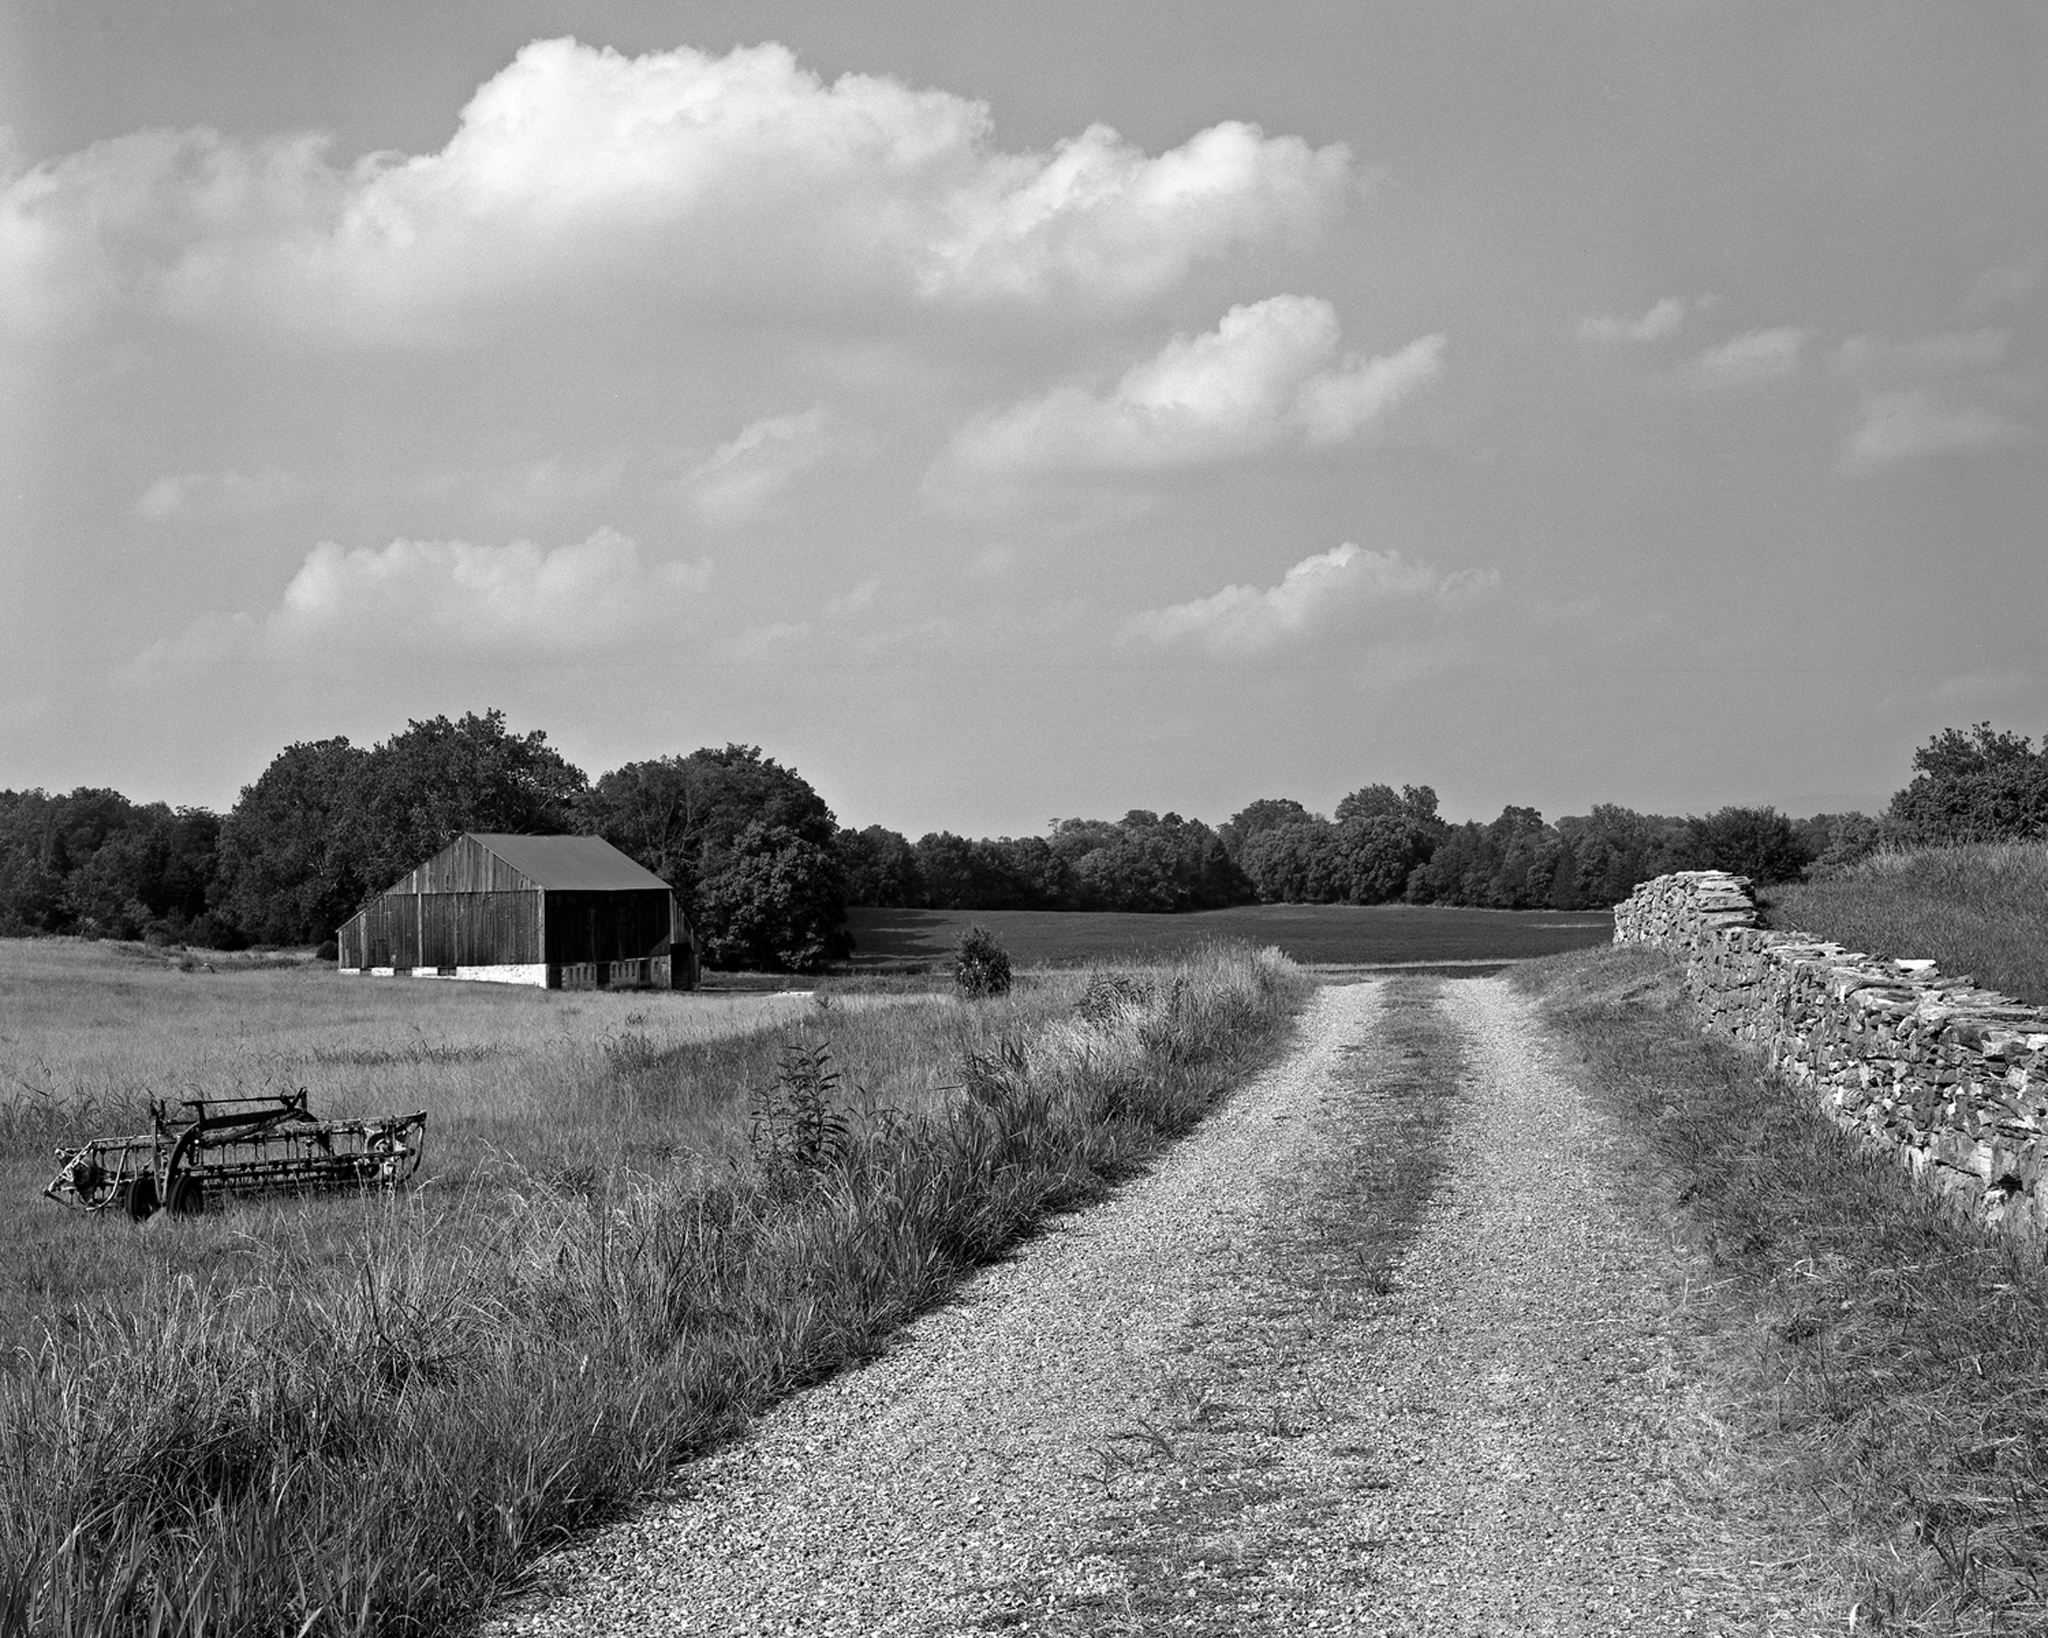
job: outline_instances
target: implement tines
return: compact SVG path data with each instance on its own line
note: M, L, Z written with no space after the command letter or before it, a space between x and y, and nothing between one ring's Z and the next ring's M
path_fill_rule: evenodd
M203 1210L209 1200L229 1195L374 1186L395 1187L416 1173L423 1154L425 1112L352 1120L322 1121L311 1115L307 1090L259 1098L203 1099L151 1103L154 1132L134 1137L94 1140L81 1148L58 1151L60 1169L44 1192L53 1200L92 1212L117 1207L135 1219L145 1218L160 1207L185 1213Z

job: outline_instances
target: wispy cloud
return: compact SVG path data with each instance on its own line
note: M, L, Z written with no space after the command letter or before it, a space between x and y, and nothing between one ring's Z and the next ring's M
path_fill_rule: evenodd
M231 658L312 661L344 644L348 652L483 659L560 658L661 636L693 613L712 575L709 562L647 565L633 539L602 528L583 541L547 550L524 540L501 545L399 539L380 549L348 548L326 541L312 549L274 607L264 615L211 613L139 655L124 672L131 683Z
M1337 357L1340 335L1335 309L1319 297L1281 296L1230 309L1214 331L1173 337L1157 355L1133 367L1106 393L1073 383L973 420L957 433L925 479L925 495L941 504L970 509L1010 498L1017 483L1036 474L1127 475L1155 473L1240 460L1290 441L1324 448L1358 439L1378 425L1409 395L1441 374L1445 337L1428 335L1383 358Z
M1966 331L1942 332L1898 341L1864 334L1846 339L1834 354L1833 367L1841 374L1856 378L1948 374L1988 368L1999 364L2006 354L2009 338L2005 329L1982 328Z
M2029 430L1998 411L1978 405L1954 403L1934 393L1918 389L1869 393L1863 398L1856 423L1845 444L1842 457L1843 470L1853 475L1867 474L1903 461L1997 449L2029 442Z
M1683 324L1688 312L1688 304L1675 296L1658 300L1642 317L1633 320L1610 316L1589 316L1581 321L1577 333L1581 340L1602 344L1615 344L1627 342L1648 343L1674 335Z
M273 468L247 474L235 470L184 473L159 477L147 486L132 506L133 516L146 521L160 523L190 520L206 521L261 515L289 506L306 495L306 485L292 472Z
M2032 693L2038 687L2039 678L2029 671L2014 669L1998 670L1979 668L1943 679L1933 690L1933 698L1946 705L1985 705L2007 701Z
M205 129L143 131L95 144L0 181L0 319L34 327L79 325L121 307L319 337L444 342L474 337L536 302L600 302L634 290L802 309L876 301L955 305L1138 305L1178 286L1194 266L1246 246L1308 241L1342 208L1357 176L1349 151L1226 121L1154 156L1098 124L1042 153L996 150L984 103L857 73L826 83L773 43L714 56L685 48L633 57L559 38L530 44L474 93L443 150L336 163L317 132L247 139Z
M1446 608L1474 599L1499 587L1495 571L1464 570L1447 574L1393 551L1366 551L1351 542L1295 563L1277 584L1265 588L1234 583L1205 598L1136 613L1123 624L1124 638L1159 648L1194 647L1221 656L1250 657L1305 644L1328 632L1352 631L1376 618L1433 604Z
M1713 393L1785 380L1798 372L1809 333L1800 328L1786 326L1750 331L1695 355L1678 373L1679 385L1696 392Z
M822 461L833 447L834 428L825 406L818 405L805 412L764 417L749 424L735 438L695 457L681 479L680 489L692 509L705 521L718 526L733 526L758 517L798 474Z

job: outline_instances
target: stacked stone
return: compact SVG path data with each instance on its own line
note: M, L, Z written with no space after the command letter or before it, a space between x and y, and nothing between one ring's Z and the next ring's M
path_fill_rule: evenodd
M1684 959L1687 987L1705 1027L1753 1046L1782 1079L1815 1095L1832 1120L1903 1162L1979 1221L2048 1246L2048 1013L1941 972L1931 960L1886 960L1801 934L1762 929L1747 879L1722 872L1679 872L1642 884L1616 911L1616 942L1655 945Z

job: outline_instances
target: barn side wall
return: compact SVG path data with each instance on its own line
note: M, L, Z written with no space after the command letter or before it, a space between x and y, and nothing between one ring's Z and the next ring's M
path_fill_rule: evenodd
M543 961L539 893L517 891L419 894L388 892L371 901L338 937L344 966L399 969L538 964Z
M2048 1242L2048 1013L1941 973L1931 960L1881 960L1804 934L1762 929L1747 879L1720 872L1682 872L1643 883L1615 912L1615 941L1659 947L1683 959L1688 990L1706 1029L1752 1046L1783 1081L1815 1097L1831 1119L1944 1192L1965 1215L2043 1247Z

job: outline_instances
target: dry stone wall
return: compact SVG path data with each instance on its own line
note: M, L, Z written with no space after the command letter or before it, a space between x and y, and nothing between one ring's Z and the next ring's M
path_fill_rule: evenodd
M2048 1239L2048 1013L1941 973L1933 961L1878 959L1804 934L1762 929L1748 879L1713 870L1670 874L1642 884L1616 911L1616 943L1655 945L1684 959L1688 988L1706 1028L1755 1047L1781 1079L1816 1096L1830 1117L1946 1193L1966 1215L2042 1246Z

